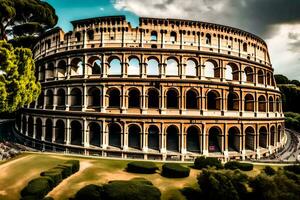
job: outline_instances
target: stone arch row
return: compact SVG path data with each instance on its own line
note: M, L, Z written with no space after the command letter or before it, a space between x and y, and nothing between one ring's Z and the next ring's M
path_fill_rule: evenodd
M229 61L224 61L208 58L190 58L166 57L163 62L158 56L141 56L131 55L125 58L124 56L118 55L113 55L105 59L103 56L89 56L77 57L70 59L57 60L56 62L50 62L45 65L39 65L38 73L39 79L41 81L45 80L69 78L86 75L93 75L105 77L108 76L140 76L144 77L151 76L161 76L159 77L172 76L189 77L191 78L196 77L206 79L217 78L229 81L236 81L262 84L274 86L275 84L272 71L257 67L246 65L242 66L238 63Z
M255 151L260 148L267 148L270 146L276 147L280 143L283 136L282 124L271 124L270 126L262 125L257 126L249 125L245 126L242 132L238 125L233 125L229 127L225 133L220 125L210 125L206 128L201 125L190 125L183 129L177 124L169 124L163 127L156 124L150 124L144 129L140 122L125 124L118 122L113 122L103 125L103 122L96 122L92 121L87 123L86 128L81 120L69 120L69 125L62 119L58 119L53 122L52 118L45 119L43 124L42 118L36 117L35 119L31 116L27 117L23 116L21 124L18 125L23 134L35 139L50 142L67 145L76 145L76 146L110 148L145 150L155 150L163 152L165 151L186 153L186 151L194 153L203 153L207 151L209 153L237 152L241 153L244 150L248 150Z
M255 94L251 93L244 93L242 97L238 91L226 91L224 95L219 90L210 89L203 93L197 88L186 88L181 95L180 88L172 87L168 88L162 91L152 86L144 91L138 87L131 87L126 90L124 94L121 88L117 87L110 87L105 89L94 86L92 86L87 89L86 95L81 87L71 87L68 95L65 88L57 88L55 94L52 89L47 89L45 93L42 92L36 104L38 108L44 107L52 109L55 106L65 107L66 106L80 107L85 106L89 108L106 107L118 108L122 107L135 108L154 108L158 109L162 108L175 109L195 109L240 111L277 112L281 112L281 98L276 95ZM31 107L35 107L35 103L30 106ZM123 100L124 97L126 101Z

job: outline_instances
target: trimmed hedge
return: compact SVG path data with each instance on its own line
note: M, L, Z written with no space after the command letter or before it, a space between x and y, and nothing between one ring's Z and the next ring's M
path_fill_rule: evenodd
M75 200L99 200L101 199L101 195L103 188L100 186L92 184L85 186L78 191L75 196Z
M47 193L51 191L53 187L52 184L53 184L51 179L46 177L40 177L30 181L27 185L21 192L22 200L32 199L32 200L36 199L37 200L43 199L44 196L48 194Z
M181 165L177 163L167 163L162 166L162 176L170 178L179 178L188 177L190 172L190 169Z
M194 162L194 168L199 169L201 169L211 167L216 167L218 169L222 169L223 167L222 163L221 162L221 161L216 158L208 157L200 156L202 157L197 157Z
M158 168L154 162L144 161L135 161L127 164L127 168L125 169L129 172L136 173L148 174L152 174L155 173Z
M54 184L54 186L57 186L62 180L62 170L60 169L61 170L55 169L57 170L53 169L48 170L43 172L41 172L40 176L45 176L49 177L53 180Z
M271 176L276 174L276 170L269 166L266 166L263 170L267 175Z
M249 163L243 163L235 161L230 161L226 163L225 163L224 167L226 168L224 169L236 170L234 169L239 169L243 171L249 171L253 170L253 164Z
M286 171L292 172L299 175L300 173L300 165L287 165L289 166L285 166L282 168Z
M79 171L80 167L80 161L78 160L69 160L64 163L65 164L71 164L72 166L72 172L75 173L78 171Z

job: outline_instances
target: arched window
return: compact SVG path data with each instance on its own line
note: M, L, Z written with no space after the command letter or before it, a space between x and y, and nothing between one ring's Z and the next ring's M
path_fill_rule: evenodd
M117 89L112 89L108 91L109 99L109 107L120 107L120 91Z
M46 97L46 105L48 108L53 106L53 94L52 90L47 90Z
M152 31L151 34L151 41L157 41L157 32L156 31Z
M109 131L108 135L109 139L109 146L111 146L121 148L121 135L122 137L121 129L120 125L116 123L111 123L110 125L109 123L108 133Z
M274 103L273 98L271 95L269 98L269 112L274 112Z
M29 137L33 137L34 124L33 123L33 117L31 116L29 116L28 121L28 135Z
M38 106L37 104L38 108L42 108L44 104L44 93L42 90L38 98Z
M210 110L220 110L220 96L218 92L216 91L209 91L207 94L207 109Z
M45 140L51 142L52 140L53 132L53 128L52 121L51 119L47 119L46 122L46 129L45 136Z
M71 134L70 132L71 140L71 144L74 145L81 145L79 146L83 145L82 140L83 142L82 133L82 126L80 122L76 121L72 121L71 124Z
M227 105L227 109L230 110L238 111L239 109L239 98L237 94L233 92L231 92L228 94Z
M98 88L94 87L93 87L89 89L88 92L88 106L91 107L99 107L100 105L100 90Z
M217 74L215 68L216 70L216 63L210 61L206 61L208 62L205 62L204 67L205 65L204 69L204 73L205 77L211 78L218 77L216 76Z
M275 134L276 134L275 130L275 126L272 126L270 130L270 144L271 146L275 146L276 142L276 138Z
M63 121L62 120L58 120L57 122L56 120L55 131L55 142L57 143L64 144L65 138L65 125Z
M131 58L129 62L128 71L128 75L139 75L140 73L140 63L138 59L136 58Z
M276 112L280 112L280 100L277 96L276 101Z
M83 75L83 63L81 59L79 58L74 58L71 62L71 76L74 76Z
M167 108L174 109L178 109L179 105L178 100L179 96L177 91L172 89L168 91L167 94Z
M131 89L129 92L129 108L140 108L140 94L139 90L135 89Z
M139 126L135 125L130 125L128 131L128 146L132 148L140 149L141 147L141 130Z
M262 94L260 97L259 95L258 102L258 111L261 112L266 112L266 100L264 96Z
M159 150L159 130L157 126L153 125L151 125L148 130L148 148L151 149L155 150Z
M147 62L147 75L153 75L158 76L159 74L159 64L157 60L152 58L153 59L149 59Z
M209 135L208 148L209 152L221 152L222 150L222 132L219 127L213 127L209 129Z
M229 151L235 151L240 152L240 133L238 128L236 127L231 127L228 132L228 147Z
M43 130L42 125L42 120L39 118L36 119L35 129L36 133L36 137L34 137L38 140L41 140L42 138L42 134Z
M232 63L231 63L227 65L226 64L225 79L228 80L234 80L238 81L239 79L239 71L238 66Z
M186 75L189 76L197 76L197 66L195 62L196 61L190 60L188 60L186 64Z
M247 43L243 43L243 51L246 52L247 52Z
M66 77L67 65L65 61L64 60L60 60L62 61L59 61L57 69L57 77L60 78L64 78Z
M101 143L101 139L100 126L99 124L95 122L91 122L89 125L89 143L90 145L100 147Z
M122 68L120 60L117 58L112 59L109 63L109 67L108 74L111 75L121 75L122 71Z
M170 41L173 43L177 41L177 36L176 32L172 31L170 34Z
M200 139L201 141L200 133L199 129L196 127L192 126L187 129L186 144L187 142L187 151L191 152L200 153L201 149L200 148Z
M94 40L94 31L93 30L89 30L87 31L88 39L89 40Z
M264 84L264 74L262 70L259 70L258 73L258 83L260 84Z
M172 151L179 152L179 132L177 127L173 125L172 125L168 127L166 131L167 143L167 149L168 151Z
M167 62L166 71L166 75L173 76L178 76L179 72L178 66L178 62L174 59L168 59Z
M255 133L253 128L249 126L249 127L246 128L245 133L245 146L247 150L251 150L254 151L255 149Z
M59 89L57 92L57 106L65 106L65 93L64 89Z
M245 81L246 79L246 82L253 82L253 71L251 67L246 67L244 70L244 72L246 77Z
M71 106L81 106L82 104L82 94L80 89L76 88L75 88L71 90Z
M252 95L251 94L247 94L245 97L244 106L245 111L254 111L254 99Z
M210 34L206 34L205 39L206 46L207 45L211 45L211 35Z
M279 124L277 132L277 142L281 142L282 132L282 128Z
M82 41L81 40L81 33L80 32L76 32L75 35L77 43L78 42Z
M189 109L198 109L199 105L198 107L198 94L193 90L189 90L186 94L186 108Z
M159 106L159 92L155 89L149 89L148 94L148 108L157 108L158 110Z
M101 60L98 59L94 61L92 65L92 75L99 74L101 74Z
M261 127L259 130L259 146L263 148L267 148L268 133L266 127Z

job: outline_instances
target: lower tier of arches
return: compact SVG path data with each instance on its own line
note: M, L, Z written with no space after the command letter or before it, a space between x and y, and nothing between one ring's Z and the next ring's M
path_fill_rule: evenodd
M138 158L187 160L192 159L200 155L219 157L226 160L234 158L238 159L257 158L271 154L278 150L283 144L284 132L284 123L282 119L268 121L264 119L253 121L245 119L239 120L219 120L205 119L207 120L169 119L158 120L156 119L132 119L128 118L120 119L115 119L108 116L104 118L86 117L43 115L28 114L24 113L16 120L16 128L22 137L28 140L41 149L47 148L65 151L77 151L88 155L93 154L104 156L117 156L126 158L131 155Z

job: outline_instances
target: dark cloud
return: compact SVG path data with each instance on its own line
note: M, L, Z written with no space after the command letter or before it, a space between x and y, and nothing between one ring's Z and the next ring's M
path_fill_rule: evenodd
M291 40L298 40L298 39L300 35L300 33L295 33L291 32L288 34L288 38Z

